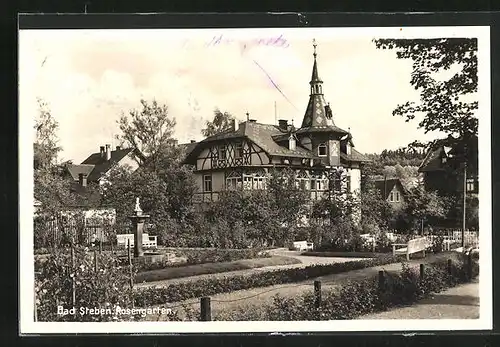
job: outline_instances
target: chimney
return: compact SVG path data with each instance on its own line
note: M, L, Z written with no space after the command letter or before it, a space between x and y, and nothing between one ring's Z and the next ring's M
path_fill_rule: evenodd
M173 139L172 141L172 145L175 147L177 147L178 143L178 140L177 139Z
M294 135L292 133L289 138L289 150L295 150L296 148L296 140Z
M82 173L80 173L79 176L79 182L80 186L85 187L87 186L87 175Z
M109 144L106 144L106 148L105 146L106 150L105 152L106 154L106 159L108 162L111 158L111 148Z
M279 128L285 131L287 131L288 125L288 121L286 120L280 119L279 122Z
M232 125L232 131L236 131L236 119L233 119L232 122L231 127Z
M105 148L104 146L100 146L100 155L103 159L105 156Z
M116 146L116 151L117 151L121 150L121 146Z
M190 140L190 143L196 143L196 141L194 140Z

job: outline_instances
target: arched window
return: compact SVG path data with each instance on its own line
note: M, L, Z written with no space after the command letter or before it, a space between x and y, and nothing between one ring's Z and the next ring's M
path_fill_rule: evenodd
M323 143L318 146L318 156L327 156L327 148L326 144Z

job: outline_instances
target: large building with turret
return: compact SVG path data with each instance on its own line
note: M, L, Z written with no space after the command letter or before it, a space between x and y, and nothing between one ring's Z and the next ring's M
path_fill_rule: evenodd
M286 120L279 120L279 124L263 124L247 117L246 121L239 124L233 122L232 127L218 134L206 138L200 142L188 144L189 148L185 163L193 166L199 190L196 194L196 200L200 202L216 201L220 192L225 190L236 189L246 190L265 189L270 173L273 169L288 168L295 170L297 185L310 193L311 199L318 199L341 189L336 182L332 182L333 173L341 173L344 179L338 181L347 185L346 190L354 193L360 189L362 164L368 160L355 149L352 133L336 126L330 105L326 102L323 92L323 82L319 77L316 47L314 43L312 75L309 84L309 99L300 128L297 128Z

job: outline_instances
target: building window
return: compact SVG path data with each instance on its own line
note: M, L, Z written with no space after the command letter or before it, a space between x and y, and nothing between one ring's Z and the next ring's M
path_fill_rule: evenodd
M237 142L235 146L235 158L238 159L243 157L243 146L242 142Z
M211 175L204 175L204 192L211 192L212 190L212 179Z
M394 194L392 191L390 194L390 199L389 197L390 202L394 202Z
M474 179L470 178L468 178L466 184L466 189L468 192L476 190L475 189Z
M320 144L318 147L318 156L327 156L327 148L325 144Z
M266 189L266 178L264 177L254 177L253 180L253 189L259 190L263 190Z
M308 178L297 178L296 181L296 187L301 190L308 190L309 180Z
M394 193L397 195L395 195L396 197L396 202L400 202L400 196L399 192Z
M226 160L226 147L227 146L223 145L219 147L219 159L222 160Z
M253 176L245 175L243 177L243 190L252 190L253 182Z

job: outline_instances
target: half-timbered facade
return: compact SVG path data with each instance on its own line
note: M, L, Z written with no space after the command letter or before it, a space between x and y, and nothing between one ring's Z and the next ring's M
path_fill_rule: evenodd
M339 184L345 184L347 191L354 192L360 189L362 163L368 160L355 149L351 133L336 126L329 103L325 102L322 87L322 82L318 74L316 47L314 44L314 59L312 75L310 83L310 97L300 129L296 128L286 120L280 120L278 125L260 123L247 117L247 121L237 124L233 122L232 127L218 134L209 137L191 146L185 162L193 166L199 189L195 200L202 202L216 201L221 191L232 189L250 190L257 189L266 189L266 184L273 169L288 168L295 170L297 186L311 193L311 199L319 199L327 194L340 190ZM346 179L338 179L338 175L332 173L340 173ZM335 181L332 177L337 177Z

